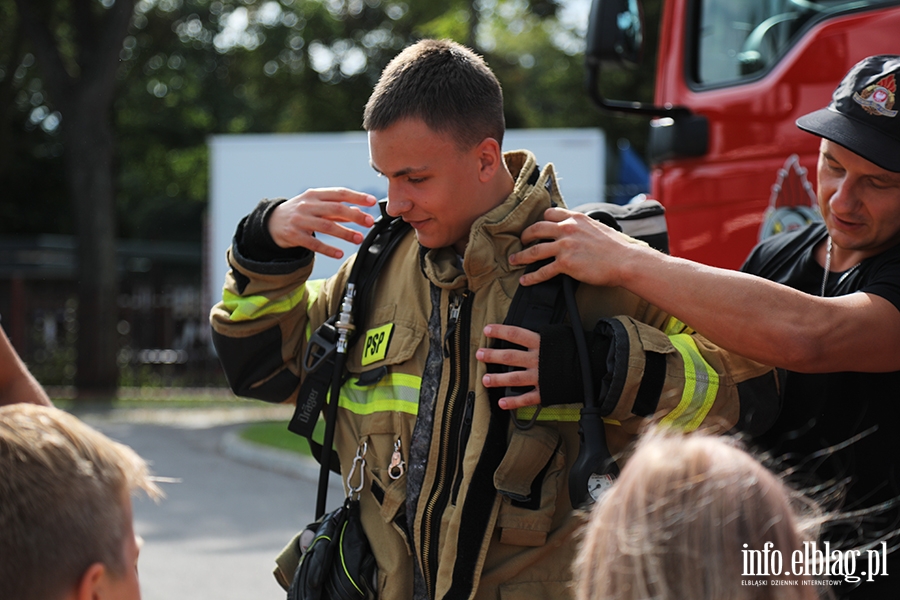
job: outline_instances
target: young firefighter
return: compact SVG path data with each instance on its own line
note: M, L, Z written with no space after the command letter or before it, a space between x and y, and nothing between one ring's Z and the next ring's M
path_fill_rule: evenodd
M131 493L141 488L154 498L162 494L149 477L146 463L131 449L108 438L69 414L54 408L23 403L0 407L0 578L0 597L4 600L140 600L137 566L139 543L133 529Z
M386 67L365 108L372 168L388 180L388 214L401 217L415 232L403 238L379 273L370 308L357 324L361 339L349 352L334 444L346 477L358 452L365 450L365 486L360 496L362 521L378 564L378 596L386 600L418 598L568 598L574 530L579 526L568 495L567 475L579 451L580 375L569 329L560 325L524 335L510 335L503 323L522 272L505 258L522 247L518 235L552 205L564 205L551 164L540 168L531 152L501 153L504 126L502 93L497 79L479 56L453 42L426 40L405 49ZM228 258L230 266L222 301L211 312L216 348L235 393L275 402L295 402L304 374L300 364L312 332L339 308L352 258L328 281L307 281L315 252L340 258L340 252L314 236L321 232L360 244L363 236L340 224L372 225L372 219L357 207L375 204L372 196L339 188L311 189L290 200L264 200L238 227ZM777 410L777 380L772 369L725 353L683 329L680 323L624 289L580 287L577 296L584 328L591 331L592 370L612 452L622 449L650 415L660 412L667 423L687 430L707 421L759 430ZM543 405L533 428L522 431L512 420L530 421L536 409L504 410L512 399L491 400L488 387L537 384L541 387L515 401ZM488 350L489 337L518 342L525 350ZM487 375L487 362L531 368L519 372ZM558 351L538 355L540 340L552 339ZM399 453L407 469L390 469L394 453ZM539 383L533 375L539 362L544 370Z

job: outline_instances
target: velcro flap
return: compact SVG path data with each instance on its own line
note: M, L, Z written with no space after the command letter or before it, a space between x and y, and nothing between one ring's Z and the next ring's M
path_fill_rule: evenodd
M494 474L494 485L499 492L517 501L526 501L530 499L534 480L545 467L558 447L560 434L554 428L534 427L527 430L514 429L506 454Z
M505 528L501 530L500 541L503 544L530 547L539 547L545 545L548 534L546 531L541 531Z

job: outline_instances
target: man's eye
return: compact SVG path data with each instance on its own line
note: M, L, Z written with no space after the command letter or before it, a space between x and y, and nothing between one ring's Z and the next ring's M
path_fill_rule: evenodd
M877 190L888 190L896 186L881 180L873 179L869 179L869 185L873 188Z
M422 183L427 179L425 178L408 177L408 182L413 184L417 184Z

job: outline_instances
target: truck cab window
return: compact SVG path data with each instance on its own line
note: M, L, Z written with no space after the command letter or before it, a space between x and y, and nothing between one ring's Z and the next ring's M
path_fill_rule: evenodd
M697 0L698 35L693 37L697 44L695 51L695 81L704 87L726 84L751 78L774 65L799 36L800 31L813 23L838 13L859 10L886 3L882 0Z

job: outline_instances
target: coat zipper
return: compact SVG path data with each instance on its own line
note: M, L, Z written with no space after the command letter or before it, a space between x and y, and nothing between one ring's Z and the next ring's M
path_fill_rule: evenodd
M470 389L466 396L464 411L458 434L459 442L458 441L457 463L455 471L451 502L455 507L463 475L463 461L467 444L471 429L473 417L475 393Z
M473 294L467 290L460 294L455 294L451 299L445 343L445 354L450 360L450 386L444 405L444 411L439 440L438 470L423 513L421 541L422 569L429 598L434 598L437 578L437 562L439 553L440 525L444 511L450 500L452 479L457 466L460 440L459 431L464 418L465 406L459 411L456 404L462 404L468 387L468 356L470 317Z

